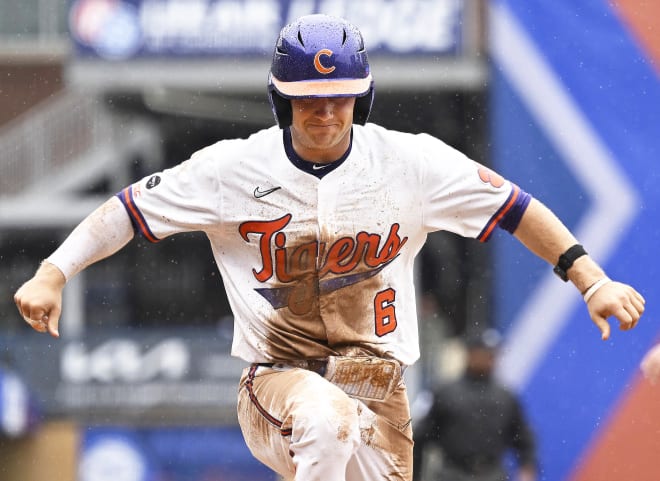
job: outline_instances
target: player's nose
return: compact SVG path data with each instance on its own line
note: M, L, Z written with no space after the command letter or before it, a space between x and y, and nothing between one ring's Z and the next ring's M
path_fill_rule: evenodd
M334 99L330 98L319 98L315 100L314 107L314 111L317 116L323 117L328 116L332 116L334 110L335 104Z

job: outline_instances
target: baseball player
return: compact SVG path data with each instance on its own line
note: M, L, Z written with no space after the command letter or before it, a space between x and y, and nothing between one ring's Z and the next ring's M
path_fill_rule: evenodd
M435 138L392 131L367 122L375 92L363 38L356 27L334 16L308 15L281 29L268 79L268 93L277 124L243 139L222 140L197 152L176 167L149 176L125 188L85 219L14 296L20 313L33 328L57 337L64 283L86 267L116 252L138 233L153 242L186 231L205 231L222 276L235 320L232 354L247 362L238 391L238 417L247 444L256 457L286 479L302 481L412 480L412 443L408 401L402 372L420 356L412 264L430 231L444 230L486 241L496 227L505 228L587 296L588 311L606 339L609 335L608 316L616 316L622 329L634 328L644 308L644 299L630 286L610 280L551 211L517 186Z

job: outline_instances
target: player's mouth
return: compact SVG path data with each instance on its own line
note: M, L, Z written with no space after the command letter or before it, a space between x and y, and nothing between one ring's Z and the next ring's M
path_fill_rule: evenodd
M322 128L320 129L327 128L337 127L340 125L336 123L327 123L329 124L321 123L311 123L307 125L310 128Z

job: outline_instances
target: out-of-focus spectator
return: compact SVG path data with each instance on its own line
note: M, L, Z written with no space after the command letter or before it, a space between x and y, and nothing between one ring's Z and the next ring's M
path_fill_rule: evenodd
M657 384L660 379L660 343L658 343L647 352L641 362L640 367L645 378L652 384Z
M463 373L459 378L445 383L432 392L428 410L415 424L415 462L414 481L502 481L513 479L520 481L536 481L538 469L534 434L527 421L520 401L514 393L496 381L493 374L500 337L496 330L489 329L466 340L466 365ZM423 468L425 457L433 444L441 450L441 461L435 473ZM509 453L515 454L516 474L510 476L506 461Z
M27 386L17 373L6 367L0 366L0 437L16 438L27 434L33 431L39 423L40 419L40 415L34 399L30 391Z

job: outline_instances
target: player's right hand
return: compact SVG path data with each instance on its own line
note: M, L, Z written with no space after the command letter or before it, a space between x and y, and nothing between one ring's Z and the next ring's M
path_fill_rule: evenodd
M54 265L44 262L33 277L19 288L13 297L19 312L25 321L34 329L40 332L48 332L54 337L59 337L58 327L62 303L62 293L66 280L61 271Z

